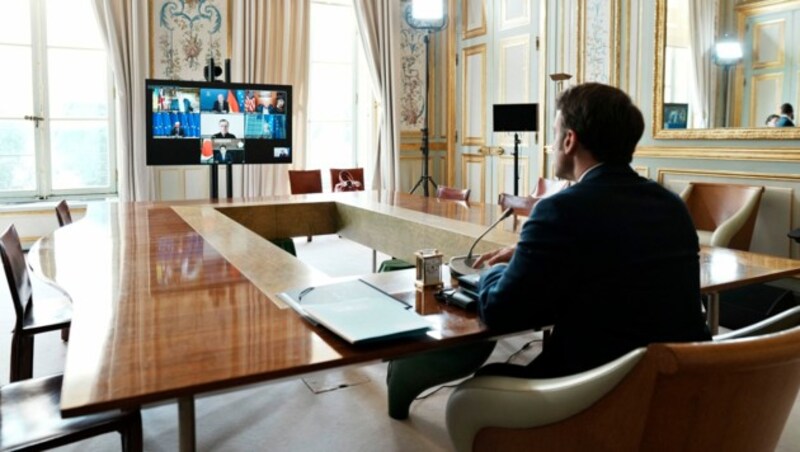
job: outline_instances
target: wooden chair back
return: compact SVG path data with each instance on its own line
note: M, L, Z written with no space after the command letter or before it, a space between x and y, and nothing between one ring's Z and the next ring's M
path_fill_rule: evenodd
M535 198L531 196L516 196L506 193L502 193L499 195L498 204L505 210L512 207L516 216L529 216L536 202Z
M66 201L67 200L62 200L56 205L55 210L57 219L60 227L71 224L72 220L71 214L69 206Z
M562 190L570 186L570 181L566 180L548 179L542 177L538 177L537 184L532 196L537 198L541 198L549 196Z
M0 237L0 252L13 304L16 317L15 324L15 331L21 331L25 310L32 299L32 287L24 255L18 235L14 225L12 223Z
M651 344L640 362L613 390L589 408L560 422L530 429L485 428L480 430L474 441L474 450L531 450L531 445L536 445L537 450L559 451L570 450L636 450L659 451L688 450L760 451L775 450L800 388L800 326L787 331L758 337L719 342L671 344Z
M322 187L321 170L289 170L290 190L292 194L301 194L322 193Z
M359 186L358 191L362 191L365 189L364 176L364 172L363 168L335 169L330 169L331 181L331 191L335 191L335 187L340 181L340 173L344 171L348 171L354 180L360 183L360 188Z
M436 197L442 199L454 200L467 202L469 200L470 190L469 188L465 189L460 189L439 185L436 192Z
M758 211L758 204L764 190L764 186L749 186L745 185L691 182L681 195L685 202L697 230L714 231L721 224L738 212L753 198L757 198L755 206L743 226L732 238L727 247L740 250L749 250Z

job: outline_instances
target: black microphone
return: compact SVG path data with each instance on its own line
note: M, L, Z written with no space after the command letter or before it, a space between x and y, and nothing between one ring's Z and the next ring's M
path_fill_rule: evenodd
M473 253L475 247L485 235L486 235L499 224L514 213L513 208L508 208L502 213L500 217L485 230L473 243L466 256L455 256L451 258L449 263L450 265L451 273L455 273L458 275L465 275L479 272L480 269L471 268L474 262Z

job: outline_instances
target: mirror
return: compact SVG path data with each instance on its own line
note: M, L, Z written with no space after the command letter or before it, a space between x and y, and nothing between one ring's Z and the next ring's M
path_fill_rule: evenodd
M780 115L782 104L789 104L793 109L800 108L800 57L800 25L800 0L722 0L718 2L687 0L657 0L653 124L654 137L658 139L800 139L800 128L789 124L790 115L778 121L786 127L775 127L766 120L771 114ZM720 42L739 44L743 58L730 60L721 52L714 52ZM692 23L702 24L693 28Z

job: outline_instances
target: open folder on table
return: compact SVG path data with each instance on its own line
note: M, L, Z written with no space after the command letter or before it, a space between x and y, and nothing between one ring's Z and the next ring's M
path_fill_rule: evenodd
M360 280L344 282L292 290L277 295L302 316L315 324L320 324L349 342L354 344L367 342L425 335L432 325L403 302Z

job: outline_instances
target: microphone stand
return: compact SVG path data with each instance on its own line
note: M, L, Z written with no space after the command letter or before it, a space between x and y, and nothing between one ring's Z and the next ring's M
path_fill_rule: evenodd
M479 237L475 239L466 256L462 256L452 257L449 262L451 271L461 275L476 273L481 270L479 269L471 268L474 262L473 253L475 247L480 241L484 237L499 224L514 213L513 208L509 207L502 213L500 217L487 228Z

